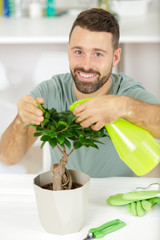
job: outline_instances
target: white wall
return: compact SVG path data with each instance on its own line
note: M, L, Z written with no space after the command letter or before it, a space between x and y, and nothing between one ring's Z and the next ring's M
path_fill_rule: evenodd
M140 44L135 44L137 43L133 44L124 44L123 47L123 64L124 72L130 76L143 83L143 84L147 90L151 92L155 95L160 99L160 47L160 43L153 43L155 44L150 43L144 44L146 43Z
M44 80L50 79L54 74L70 71L69 70L67 51L67 44L55 44L57 45L49 44L20 44L16 45L12 44L0 44L0 61L5 68L6 76L9 86L5 89L1 88L2 84L1 71L0 74L0 137L5 129L6 129L13 120L17 113L17 109L16 104L21 97L29 93L35 85ZM40 149L40 141L38 141L32 148L30 152L26 155L22 161L14 166L4 166L0 161L0 173L35 173L39 172L42 164L42 152Z

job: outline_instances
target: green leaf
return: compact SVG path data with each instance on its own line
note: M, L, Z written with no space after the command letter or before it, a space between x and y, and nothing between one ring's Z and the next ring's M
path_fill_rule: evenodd
M40 124L44 127L49 121L49 119L44 119L44 121Z
M72 114L70 115L68 115L67 120L68 125L70 125L72 121L73 122L76 118L76 116Z
M59 126L63 126L68 127L69 126L68 123L67 123L63 121L58 121L57 129Z
M46 119L50 119L50 113L46 111L44 114L44 118Z
M35 127L33 128L37 129L38 125L33 124L29 124L25 126L24 129L30 127Z
M38 137L42 135L44 133L42 132L36 132L35 134L34 132L34 137Z
M38 108L42 110L43 113L45 113L45 110L39 102L36 102Z
M69 128L74 129L78 129L76 130L82 129L82 126L78 124L74 124L69 126L71 127Z
M56 128L52 125L51 124L51 129L52 131L56 131Z
M49 142L49 143L52 148L56 148L55 147L57 144L57 139L55 137L54 139L50 139Z
M54 120L52 122L52 127L55 127L56 130L57 128L58 123Z
M79 132L78 134L79 138L85 138L85 133L83 132Z
M83 144L83 145L87 143L88 140L83 138L81 139L80 140L81 144Z
M29 124L25 126L24 129L32 126L33 128L33 124Z
M57 133L52 131L50 131L46 134L50 137L53 138L57 136Z
M51 138L48 136L43 136L39 139L42 141L49 141Z
M101 129L97 132L97 136L100 138L103 137L104 133L103 127L102 129Z
M71 131L71 133L70 131L68 135L68 131L66 135L66 136L70 137L74 136L77 137L78 135L76 131Z
M92 147L98 149L99 149L97 145L93 143L92 143L88 145Z
M76 141L76 143L75 141L73 145L75 149L76 149L80 148L83 144L79 141Z
M65 140L66 139L62 136L58 135L57 137L57 141L58 141L60 145L64 145L63 144Z
M51 115L53 115L51 116L57 115L57 112L55 108L53 108L49 110Z
M45 140L43 143L42 141L41 148L42 149L46 142Z
M44 128L38 125L36 127L36 131L43 131L44 129Z
M67 139L65 139L64 144L70 149L71 148L71 144L69 140Z
M94 138L94 142L101 144L105 144L104 143L95 139Z

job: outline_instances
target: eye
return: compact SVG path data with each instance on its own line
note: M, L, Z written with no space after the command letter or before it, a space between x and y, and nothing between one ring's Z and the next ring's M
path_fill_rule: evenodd
M83 53L82 52L81 50L77 50L76 53L77 54L79 55Z
M102 54L98 52L97 51L95 55L98 57L102 56Z

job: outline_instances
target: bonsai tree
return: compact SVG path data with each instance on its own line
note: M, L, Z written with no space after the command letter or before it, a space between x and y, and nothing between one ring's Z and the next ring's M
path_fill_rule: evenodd
M90 128L84 128L79 124L75 122L76 116L70 111L58 112L53 108L49 110L41 105L37 102L37 106L43 111L44 121L39 125L30 124L25 127L33 126L36 130L34 136L37 137L41 136L40 140L42 140L41 149L47 141L50 145L53 148L57 147L62 154L62 158L60 159L59 163L56 163L51 166L51 170L53 173L53 190L57 190L70 189L72 188L72 178L69 171L65 166L67 164L69 156L73 153L73 151L83 146L88 147L93 147L98 149L97 143L102 143L96 139L104 137L109 135L106 134L106 129L104 128L98 131L94 131ZM67 149L70 151L67 153Z

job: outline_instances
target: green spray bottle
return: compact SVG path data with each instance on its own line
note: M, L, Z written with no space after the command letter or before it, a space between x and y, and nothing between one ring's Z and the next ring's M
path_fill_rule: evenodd
M146 130L131 123L121 118L119 119L113 123L106 125L105 124L106 131L107 130L116 149L119 155L119 156L125 163L136 175L140 176L144 175L148 173L155 167L159 164L160 160L160 145L156 139L147 131ZM73 103L70 107L70 110L73 111L76 106L82 103L91 99L93 98L85 98L87 99L82 99Z

